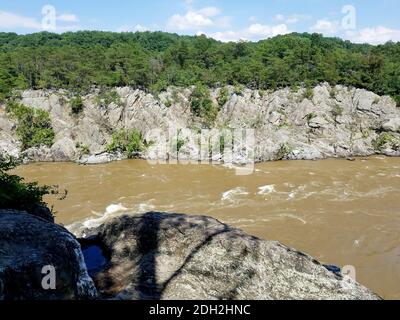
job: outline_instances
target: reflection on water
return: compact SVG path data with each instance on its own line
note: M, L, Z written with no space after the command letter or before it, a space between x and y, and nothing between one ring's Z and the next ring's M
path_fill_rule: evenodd
M152 166L144 161L126 161L94 166L83 166L57 163L35 164L20 167L16 171L29 180L36 180L43 184L55 184L68 191L68 198L60 202L53 198L47 198L57 212L57 222L67 224L85 220L87 225L101 224L105 217L116 215L122 212L138 212L158 211L208 215L240 228L251 234L268 239L279 240L285 244L306 252L325 263L343 266L352 265L356 267L358 280L386 298L400 298L400 170L400 158L373 157L352 162L340 160L275 162L256 165L256 171L251 176L236 176L234 170L221 166L199 165L164 165Z

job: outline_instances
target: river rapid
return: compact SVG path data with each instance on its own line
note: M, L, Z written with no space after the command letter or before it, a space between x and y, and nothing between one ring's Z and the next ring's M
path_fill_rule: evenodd
M276 240L314 256L323 263L355 267L358 281L387 299L400 299L400 158L373 157L354 161L332 159L319 161L284 161L257 164L252 175L238 176L235 170L219 165L152 165L145 161L138 160L124 161L92 166L83 166L72 163L37 163L19 167L14 171L29 181L37 181L41 184L58 185L60 190L68 190L67 198L61 201L51 195L45 200L55 207L57 222L66 225L82 222L87 226L100 224L111 216L127 213L139 213L154 211L209 215L261 238Z

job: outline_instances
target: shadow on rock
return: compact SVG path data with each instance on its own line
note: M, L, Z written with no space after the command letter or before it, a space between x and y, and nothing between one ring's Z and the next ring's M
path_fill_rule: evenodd
M277 242L257 239L209 217L150 212L146 214L119 217L91 231L96 242L101 247L108 260L107 267L94 277L98 289L104 299L138 300L205 299L243 300L272 299L380 299L366 288L351 280L329 271L312 257L284 246Z

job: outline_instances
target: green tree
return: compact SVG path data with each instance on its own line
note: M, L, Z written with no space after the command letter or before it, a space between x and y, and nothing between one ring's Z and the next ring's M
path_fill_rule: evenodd
M22 210L34 214L36 212L35 208L39 205L46 205L43 199L47 194L57 194L58 192L55 187L43 186L39 186L37 182L26 183L23 178L17 175L10 174L9 171L15 168L18 163L13 159L9 157L0 156L0 209L9 209Z
M144 142L142 134L136 129L128 130L123 129L118 131L113 134L111 143L107 147L107 151L112 153L117 152L121 152L129 158L135 158L139 156L143 152L144 152L147 146L146 142Z
M209 89L199 84L194 90L191 95L190 100L190 104L192 113L196 116L203 119L203 123L208 126L212 125L217 117L218 111L211 98L210 95Z
M80 114L83 110L84 108L84 104L81 96L79 95L78 95L74 97L70 100L70 105L72 114L76 115Z
M35 109L13 102L7 104L6 110L12 117L16 119L18 123L16 132L22 144L22 149L25 150L33 147L46 146L51 147L53 144L55 135L51 123L50 117L47 111L40 109Z

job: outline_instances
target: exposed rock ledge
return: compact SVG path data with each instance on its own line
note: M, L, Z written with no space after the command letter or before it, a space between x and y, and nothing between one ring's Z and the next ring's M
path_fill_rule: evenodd
M118 217L94 229L76 231L81 234L85 233L91 236L80 240L87 253L90 248L100 248L107 262L93 275L97 290L88 274L89 259L84 263L81 248L75 237L65 229L50 222L22 212L0 209L0 300L95 299L120 299L124 300L143 299L298 299L380 299L377 295L349 278L345 278L328 270L313 258L275 242L257 239L208 217L155 213ZM56 290L44 290L41 285L43 277L42 267L49 264L56 268Z
M304 95L304 89L294 92L288 88L272 92L245 89L240 95L230 87L226 104L220 108L214 128L255 129L255 152L255 162L282 159L321 159L331 157L342 157L367 156L375 154L383 154L391 156L400 156L400 109L390 97L379 96L369 91L341 86L331 87L326 83L314 88L312 97ZM29 107L46 109L49 113L55 133L55 144L49 148L33 148L22 153L15 129L15 122L6 115L4 107L0 106L0 152L8 153L15 156L23 156L29 161L73 161L89 164L101 163L122 159L121 155L106 154L106 145L110 143L113 131L121 129L137 129L146 137L154 128L166 131L170 128L191 128L197 131L201 126L201 121L193 116L190 110L190 101L191 89L171 88L157 96L126 87L115 89L121 99L117 105L114 101L107 106L98 104L99 91L95 91L83 98L84 108L80 115L72 115L69 100L71 95L64 91L35 91L29 90L21 93L21 102ZM187 139L184 132L181 137L184 143L180 150L180 158L194 160L199 159L198 139ZM159 147L160 141L149 138L155 144L141 156L146 159L164 159L154 150ZM220 89L211 90L212 99L216 105ZM222 154L214 154L212 158L217 161L222 158ZM233 162L240 163L242 159L240 154ZM168 154L173 158L175 154Z
M93 299L98 295L92 279L88 276L80 245L74 236L65 229L49 221L23 212L0 209L0 300L46 300ZM56 275L56 290L43 290L42 281L46 274L42 274L42 269L45 265L55 267Z

